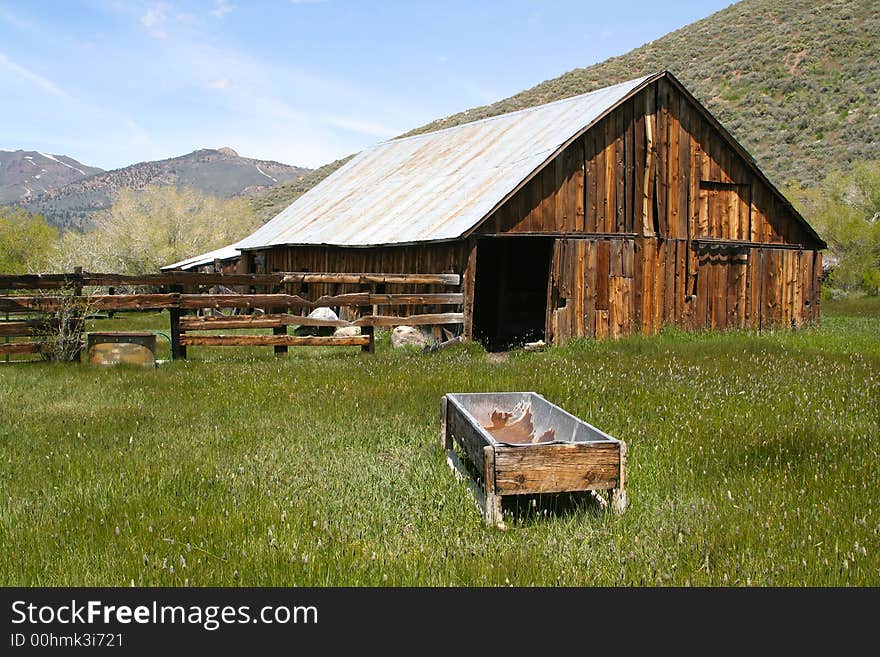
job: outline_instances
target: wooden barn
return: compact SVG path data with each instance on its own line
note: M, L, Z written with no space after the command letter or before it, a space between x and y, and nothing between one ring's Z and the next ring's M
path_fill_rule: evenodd
M689 329L796 327L818 318L822 240L761 171L748 153L670 72L662 72L578 96L429 133L387 141L362 152L239 244L241 273L284 271L415 273L461 273L465 335L495 347L539 338L559 345L574 336L615 337L637 332L651 334L667 324ZM290 292L315 295L333 291L313 288L293 287Z

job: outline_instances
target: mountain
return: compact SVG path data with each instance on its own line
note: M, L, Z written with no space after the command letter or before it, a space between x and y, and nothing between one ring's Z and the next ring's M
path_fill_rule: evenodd
M226 198L242 195L251 195L282 182L295 181L311 170L273 161L259 160L242 157L230 148L215 149L202 149L182 156L156 161L144 162L109 171L102 171L60 186L51 188L22 200L18 203L30 211L42 214L49 222L64 228L86 228L91 224L94 214L109 207L122 188L140 189L148 185L174 185L180 187L190 187L207 194Z
M25 201L41 193L104 171L102 169L85 165L67 156L41 153L37 151L26 151L20 150L12 151L0 150L0 204Z
M880 159L880 12L875 0L745 0L619 56L585 68L577 68L511 97L483 107L474 108L417 128L406 135L428 132L572 96L662 70L670 70L747 149L770 179L780 186L812 187L832 170L847 169L854 160ZM282 209L304 191L300 185L283 185L271 190L272 207ZM344 159L315 171L308 179L313 185L344 163Z

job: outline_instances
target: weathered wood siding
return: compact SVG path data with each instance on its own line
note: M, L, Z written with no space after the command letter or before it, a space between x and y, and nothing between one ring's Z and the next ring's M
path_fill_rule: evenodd
M785 326L797 326L817 319L821 258L816 240L791 211L691 100L666 79L662 79L625 103L576 140L492 214L475 232L482 234L559 234L555 247L548 296L547 336L559 344L574 336L617 337L634 332L653 333L668 324L688 329Z
M452 243L373 248L283 247L266 252L266 271L382 272L387 273L461 273L467 336L471 332L476 262L475 239L490 235L557 235L550 272L546 325L547 338L559 344L574 336L615 337L635 332L654 333L666 324L688 329L748 327L797 326L817 319L821 265L820 243L697 104L668 79L662 77L578 137L495 210L468 238ZM347 292L344 287L292 286L288 292L312 296Z
M310 246L292 246L247 253L242 259L244 271L266 270L259 273L270 273L278 271L343 273L362 272L393 274L420 273L455 273L462 276L462 289L465 293L465 303L457 309L446 306L424 306L421 312L438 313L460 310L466 314L465 333L469 338L471 329L475 258L471 257L472 242L464 240L450 243L369 248L349 248ZM325 295L336 295L364 291L363 285L337 284L296 283L285 285L283 291L313 300ZM387 315L406 314L405 309L393 306L381 307L363 307L356 314L348 309L340 309L346 319L354 319L356 315L382 314ZM412 286L389 284L372 286L372 291L390 294L412 293ZM421 292L450 293L450 287L426 285L420 288ZM262 257L264 265L257 265Z
M810 250L694 242L640 236L633 238L564 238L556 241L550 281L546 332L549 339L558 344L576 336L617 337L637 332L651 335L667 324L691 330L702 329L797 327L818 319L821 265L821 254Z
M523 233L631 233L676 239L711 238L816 246L815 241L786 204L772 191L691 100L664 78L627 101L566 148L490 216L475 232L482 234Z

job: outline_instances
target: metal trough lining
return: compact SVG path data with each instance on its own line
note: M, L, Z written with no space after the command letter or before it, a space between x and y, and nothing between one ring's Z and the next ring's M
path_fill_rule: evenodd
M549 444L619 442L618 440L552 403L536 392L497 392L495 393L450 393L446 396L489 444L520 447L532 447ZM537 443L518 443L499 441L484 427L484 421L488 421L493 410L512 411L521 404L529 404L532 412L535 435L540 435L549 429L554 429L557 438L552 441Z

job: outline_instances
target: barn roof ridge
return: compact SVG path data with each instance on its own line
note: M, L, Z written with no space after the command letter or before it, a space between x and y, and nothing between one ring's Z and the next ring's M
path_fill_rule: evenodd
M313 246L355 248L447 242L466 238L566 148L624 102L662 78L676 86L781 201L823 249L826 244L759 167L754 158L711 113L671 72L665 70L566 98L420 134L387 140L370 146L298 198L260 228L233 245L241 251L286 246Z
M401 142L407 140L412 140L459 129L506 118L517 115L531 112L566 103L575 102L600 91L605 91L622 85L626 85L638 80L646 81L651 78L659 77L670 72L662 71L598 88L588 92L565 97L539 104L481 118L425 132L392 138L377 143L366 148L375 148L393 142Z
M460 238L489 215L490 210L514 188L541 168L555 151L640 88L665 74L665 70L586 93L430 132L380 142L365 149L238 244L242 250L288 245L314 245L356 247L448 241Z

